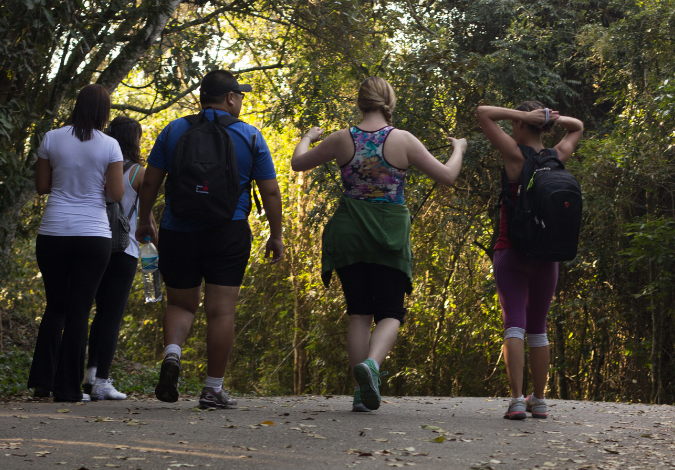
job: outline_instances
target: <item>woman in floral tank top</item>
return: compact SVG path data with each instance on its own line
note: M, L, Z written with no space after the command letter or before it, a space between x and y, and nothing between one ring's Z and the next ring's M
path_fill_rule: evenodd
M458 177L467 143L465 139L450 139L453 146L452 157L443 165L427 151L421 142L409 133L392 127L392 115L396 101L394 90L388 82L378 77L370 77L360 85L357 104L363 116L361 124L332 133L319 145L309 150L310 144L318 141L324 130L314 127L301 139L294 152L291 167L296 171L305 171L335 159L340 167L344 191L337 209L323 232L322 278L327 286L334 268L340 278L345 296L349 318L347 338L347 353L356 384L352 410L365 412L378 409L381 403L379 388L381 374L379 368L393 346L406 312L404 305L405 294L412 292L412 255L410 243L410 214L404 202L405 175L411 163L440 184L452 185ZM371 335L373 319L377 325Z

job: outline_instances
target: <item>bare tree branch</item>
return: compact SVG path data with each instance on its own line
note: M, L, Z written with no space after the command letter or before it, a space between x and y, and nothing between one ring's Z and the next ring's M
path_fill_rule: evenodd
M201 83L194 83L185 90L167 102L159 106L151 108L142 108L137 106L131 105L112 104L111 109L136 112L148 115L157 113L168 108L198 88ZM273 65L253 67L230 72L235 75L248 72L260 70L266 70L287 67L285 64L278 63Z
M407 4L408 4L411 15L418 26L423 30L435 36L438 34L436 33L423 24L420 18L417 14L414 7L413 6L411 0L407 0Z

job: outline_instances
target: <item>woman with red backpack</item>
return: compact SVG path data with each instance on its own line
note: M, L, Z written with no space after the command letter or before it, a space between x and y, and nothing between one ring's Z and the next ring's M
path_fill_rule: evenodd
M478 121L484 133L503 158L505 175L508 180L511 203L502 200L499 237L494 249L493 269L505 327L504 356L512 394L504 419L525 419L529 411L533 418L547 418L547 408L544 396L549 364L549 344L546 332L547 317L558 279L558 262L532 258L516 250L508 233L508 206L515 204L519 194L519 180L528 154L540 153L545 148L541 137L556 124L568 131L561 141L552 149L548 149L547 153L558 158L563 164L568 161L582 136L583 122L549 109L537 101L525 101L514 109L480 105L477 110ZM534 391L526 399L523 395L524 342L527 334ZM496 122L509 119L512 124L512 136L508 135Z

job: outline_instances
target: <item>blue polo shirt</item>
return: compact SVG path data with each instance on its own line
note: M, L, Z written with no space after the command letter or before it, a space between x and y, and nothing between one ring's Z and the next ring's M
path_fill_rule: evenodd
M255 163L252 174L253 180L264 180L276 178L275 170L270 151L260 131L253 126L243 122L238 122L226 127L234 143L241 185L245 185L251 175L251 168L253 160L250 146L252 134L256 134ZM178 118L165 127L157 138L148 159L148 165L171 173L172 163L175 149L178 139L191 126L186 119ZM161 227L170 230L188 232L208 229L222 224L222 222L179 218L172 216L170 201L167 194L166 204L161 223ZM251 207L251 193L245 190L239 200L238 205L232 220L239 220L246 219ZM214 118L214 110L206 110L206 116L211 122ZM224 111L215 110L219 116L230 114Z

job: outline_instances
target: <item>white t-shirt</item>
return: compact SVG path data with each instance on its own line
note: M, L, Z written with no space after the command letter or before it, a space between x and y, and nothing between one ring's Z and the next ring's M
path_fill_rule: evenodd
M82 142L72 134L72 125L50 131L46 134L38 151L39 158L50 160L52 171L52 185L38 234L54 236L95 236L108 238L112 236L107 216L104 190L105 176L110 163L122 161L122 153L117 141L97 130L93 131L92 139Z

